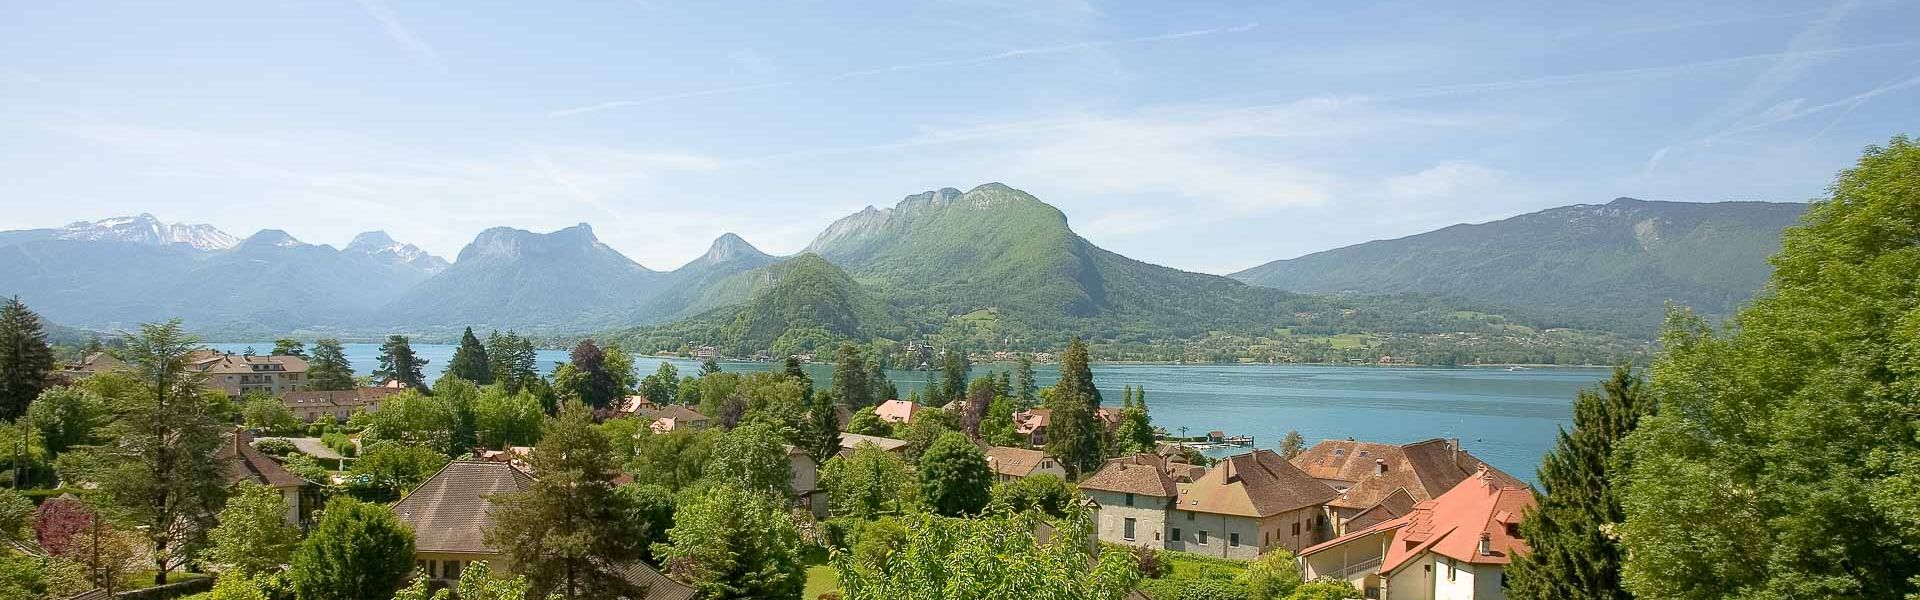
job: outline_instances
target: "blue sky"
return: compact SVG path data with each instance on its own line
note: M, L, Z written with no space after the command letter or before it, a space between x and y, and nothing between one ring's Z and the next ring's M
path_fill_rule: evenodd
M479 229L502 224L542 231L588 221L605 242L652 268L668 270L696 256L721 232L734 231L771 253L794 253L835 217L923 190L1001 181L1062 207L1080 233L1106 248L1152 262L1215 274L1338 246L1618 196L1691 201L1813 199L1865 146L1920 129L1920 2L1373 3L984 1L834 3L268 0L239 2L11 2L0 13L0 230L146 212L170 221L211 223L239 236L274 226L310 242L342 245L356 232L377 228L451 258Z

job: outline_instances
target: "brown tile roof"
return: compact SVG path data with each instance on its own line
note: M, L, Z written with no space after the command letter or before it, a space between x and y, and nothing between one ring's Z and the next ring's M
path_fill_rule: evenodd
M1346 531L1353 531L1365 528L1409 514L1418 503L1404 488L1397 488L1380 502L1356 514L1345 522Z
M394 506L394 512L414 530L417 551L483 554L495 554L494 550L485 543L484 532L492 526L491 507L488 497L496 494L524 491L530 487L534 477L508 463L477 461L452 461Z
M306 481L288 471L276 461L251 447L252 436L243 430L237 430L227 437L227 442L216 452L216 457L227 464L228 472L228 482L233 483L250 480L263 485L277 488L296 487L306 485Z
M307 369L307 362L303 359L291 356L261 355L240 355L224 353L208 350L198 350L189 354L188 359L189 364L206 373L219 374L247 374L273 372L304 373Z
M1525 486L1524 482L1491 466L1463 450L1456 452L1452 441L1437 438L1403 445L1396 445L1348 440L1324 440L1292 459L1292 463L1315 478L1345 483L1346 489L1342 497L1328 504L1341 508L1368 509L1380 503L1398 489L1405 489L1416 502L1428 500L1450 489L1485 465L1505 485Z
M707 422L711 419L684 405L671 404L650 409L641 409L636 414L648 419L659 419L663 418L672 419L677 422L690 424Z
M904 440L844 432L840 432L839 437L841 446L844 452L856 449L862 444L869 444L886 451L896 451L906 446L910 443Z
M313 391L308 390L287 392L283 397L284 404L291 408L333 407L354 408L371 405L402 390L394 388L378 387L357 387L351 390Z
M1200 512L1262 518L1306 507L1322 505L1338 497L1338 493L1326 484L1295 467L1270 450L1259 450L1230 457L1192 483L1179 485L1180 498L1176 501L1180 509Z
M645 590L641 597L633 600L689 600L695 596L696 590L686 585L671 579L643 562L635 561L613 566L613 570L628 582Z
M998 474L1014 477L1025 477L1031 475L1048 457L1043 451L1020 448L997 446L990 446L984 450L989 466Z
M1160 497L1172 497L1178 494L1176 484L1168 473L1167 463L1161 458L1152 454L1136 454L1129 456L1109 459L1099 471L1079 483L1079 488Z

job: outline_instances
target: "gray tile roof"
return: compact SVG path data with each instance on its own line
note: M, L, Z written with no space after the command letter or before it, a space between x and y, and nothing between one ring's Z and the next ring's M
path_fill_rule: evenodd
M417 551L488 554L496 552L484 542L484 534L493 524L489 497L496 494L524 491L532 484L534 477L508 463L479 461L454 461L447 465L395 505L394 510L401 520L409 524L414 531Z

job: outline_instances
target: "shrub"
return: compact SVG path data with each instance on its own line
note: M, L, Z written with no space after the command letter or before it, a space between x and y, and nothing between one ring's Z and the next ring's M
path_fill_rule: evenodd
M276 439L264 439L253 442L254 448L262 453L274 456L285 456L298 452L297 445L293 442L288 440L275 438Z

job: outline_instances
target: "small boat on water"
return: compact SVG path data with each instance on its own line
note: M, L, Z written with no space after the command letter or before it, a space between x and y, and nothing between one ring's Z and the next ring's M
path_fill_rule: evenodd
M1531 370L1527 367L1518 365L1508 367L1507 371L1522 371Z

